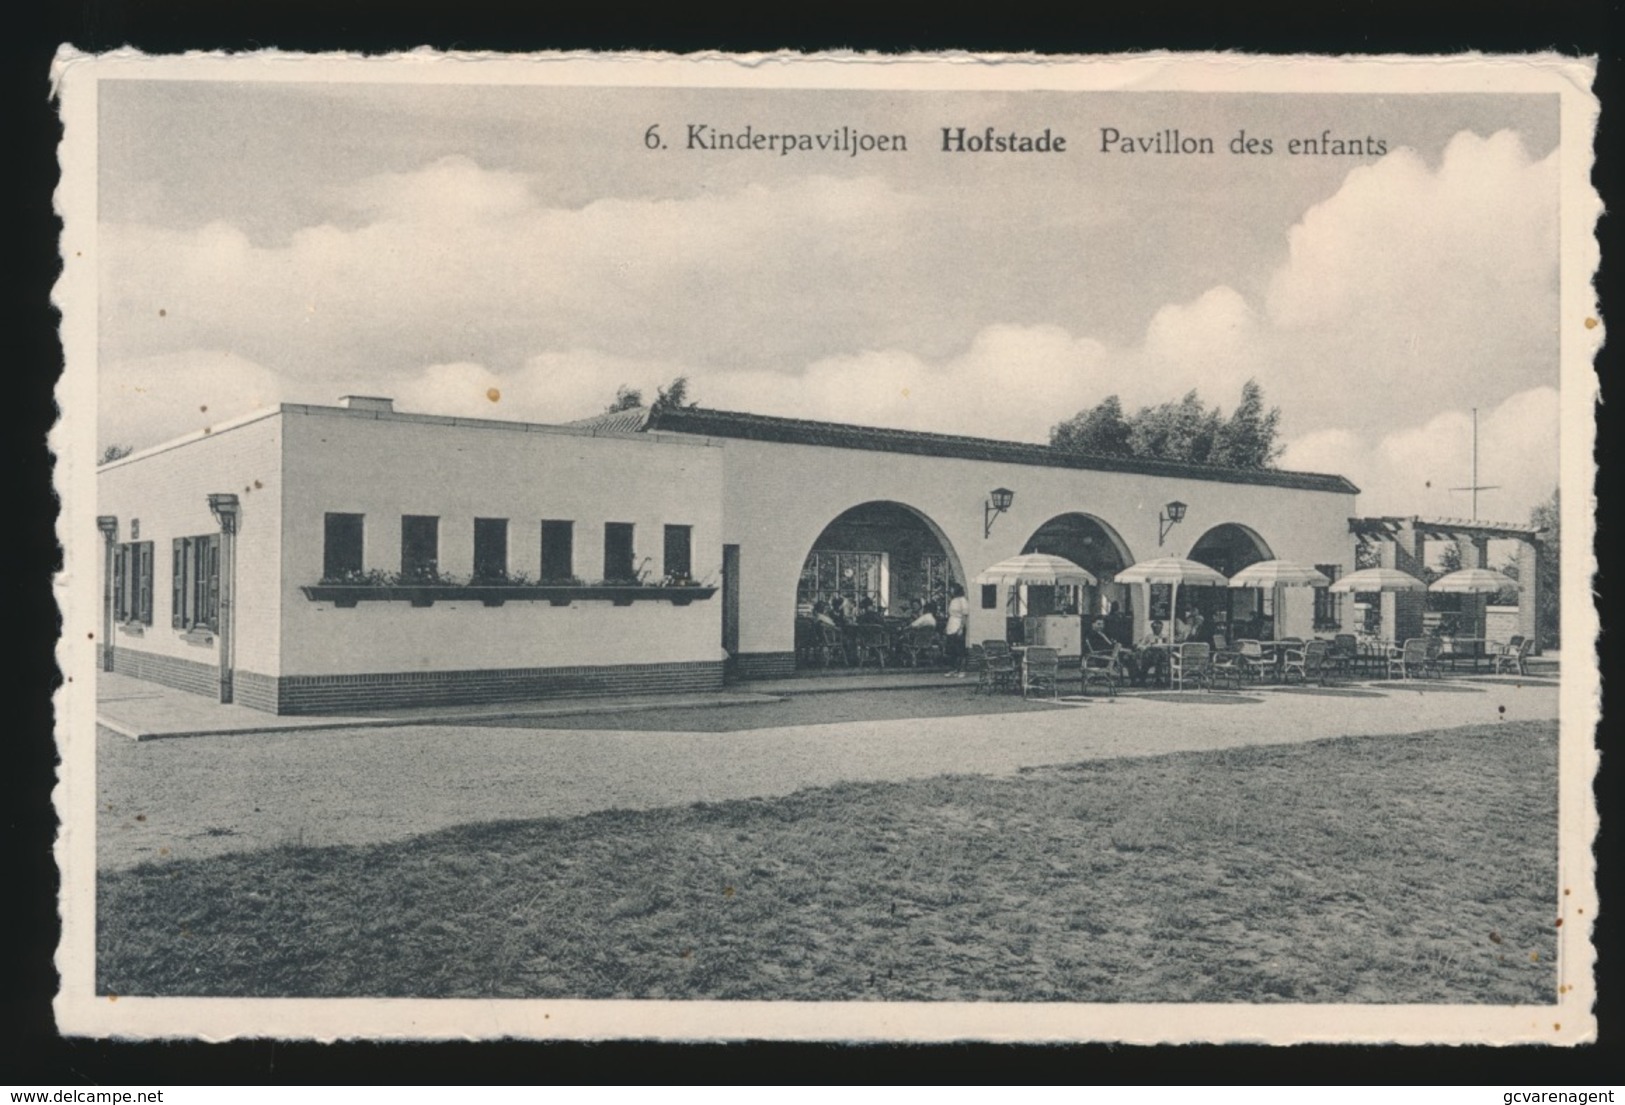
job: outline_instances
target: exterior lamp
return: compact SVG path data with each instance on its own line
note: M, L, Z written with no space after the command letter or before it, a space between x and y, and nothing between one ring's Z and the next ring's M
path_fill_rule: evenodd
M1185 503L1175 500L1166 504L1164 508L1165 513L1159 512L1159 547L1163 544L1166 536L1173 526L1182 522L1185 516L1187 508Z
M239 499L235 493L210 493L207 497L210 510L221 526L223 533L236 533L236 521L239 509Z
M984 540L990 535L993 520L1000 514L1008 510L1012 503L1014 494L1010 489L1001 487L991 491L989 501L984 504Z

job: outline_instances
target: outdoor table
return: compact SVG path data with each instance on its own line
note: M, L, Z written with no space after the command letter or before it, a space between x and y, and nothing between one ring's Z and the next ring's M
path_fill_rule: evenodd
M1465 660L1471 663L1473 671L1477 672L1481 661L1488 661L1493 665L1496 654L1500 649L1501 643L1484 637L1441 637L1441 651L1438 658L1442 661L1448 661L1453 671L1458 661Z
M1376 639L1369 639L1358 641L1358 659L1367 669L1367 674L1385 675L1389 654L1394 647L1391 641Z

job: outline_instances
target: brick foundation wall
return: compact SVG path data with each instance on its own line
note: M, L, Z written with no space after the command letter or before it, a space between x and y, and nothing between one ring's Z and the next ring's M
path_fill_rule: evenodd
M215 665L114 646L114 672L212 698L217 698L219 693L219 668Z
M796 668L794 651L776 652L740 653L735 659L735 668L738 678L745 680L780 678L794 675Z
M280 695L278 678L238 669L233 673L233 696L236 704L269 713L279 713Z
M717 690L723 686L723 663L719 661L538 669L519 669L275 677L239 670L234 673L233 690L236 704L274 714L341 714L383 709L490 703L613 694L678 693ZM211 665L115 648L115 672L212 698L219 696L218 669Z
M720 660L653 664L536 669L510 669L434 672L383 673L335 676L286 676L276 681L276 712L283 714L355 713L378 709L491 703L614 694L677 693L716 690L723 686L723 664Z

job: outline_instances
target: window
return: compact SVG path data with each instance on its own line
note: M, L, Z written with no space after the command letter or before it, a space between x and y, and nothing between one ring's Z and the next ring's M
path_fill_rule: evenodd
M573 553L573 522L566 520L544 520L541 524L541 551L540 580L555 583L569 581L574 578Z
M855 604L867 597L878 607L883 608L889 605L889 554L884 552L863 552L814 549L804 563L798 587L798 603L809 606L819 600L827 601L837 595Z
M1342 615L1341 610L1342 595L1323 587L1314 588L1314 629L1334 629L1341 628ZM1340 576L1342 566L1333 564L1321 564L1314 567L1334 583Z
M949 560L945 554L925 553L920 558L923 592L926 596L940 603L944 610L951 596L951 587L955 580Z
M433 582L438 579L438 517L406 515L402 517L401 562L401 575L404 580Z
M997 609L997 597L998 589L997 584L983 584L981 588L981 608L985 610Z
M605 524L604 557L604 569L603 574L605 581L629 581L637 578L634 547L634 524L610 522Z
M172 554L172 627L179 629L218 629L220 534L174 539Z
M153 625L152 600L154 543L149 541L124 543L116 546L114 561L114 620L124 624Z
M474 522L473 575L474 580L502 580L507 578L508 556L508 519L476 518Z
M343 513L326 513L324 523L324 544L323 581L341 582L358 577L363 573L364 519L363 514Z
M666 578L692 579L691 525L666 525L664 529L664 556L663 565Z

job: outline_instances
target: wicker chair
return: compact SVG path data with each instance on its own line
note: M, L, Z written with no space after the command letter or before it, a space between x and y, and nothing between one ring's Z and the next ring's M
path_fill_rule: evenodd
M1424 638L1412 638L1405 641L1402 647L1390 650L1388 658L1388 674L1390 678L1410 679L1417 675L1425 676L1431 670L1436 676L1439 671L1436 658L1430 662L1428 651L1428 640Z
M1330 643L1322 640L1312 640L1287 649L1285 653L1282 676L1284 682L1290 683L1295 676L1306 685L1311 680L1324 685Z
M857 666L861 668L867 659L872 657L881 669L885 668L887 654L890 649L889 637L884 626L877 624L862 624L856 627L852 643Z
M944 653L942 635L934 628L926 626L905 629L899 640L899 649L910 666L919 668L922 657L933 663L941 659Z
M823 666L828 667L832 657L839 657L842 663L846 663L846 647L843 633L838 627L820 622L817 627L821 636L819 651Z
M1511 669L1521 676L1527 676L1527 659L1533 648L1533 638L1525 638L1521 636L1513 636L1496 656L1495 669L1497 675Z
M984 664L979 688L990 693L996 690L1011 691L1015 688L1017 676L1016 664L1008 642L1003 640L992 639L982 642Z
M1022 667L1021 686L1023 697L1027 697L1030 691L1048 688L1051 697L1057 697L1060 668L1058 650L1050 647L1032 646L1026 650Z
M1249 678L1249 670L1245 665L1239 650L1226 648L1214 650L1208 666L1209 681L1211 686L1217 686L1221 681L1234 683L1236 690L1240 690L1243 682Z
M1199 687L1211 686L1210 664L1211 648L1206 642L1187 642L1171 650L1169 654L1170 672L1170 682L1175 690L1183 690L1185 681L1189 679Z
M818 622L812 619L798 616L795 622L795 648L798 662L809 662L817 657L821 653L823 641Z
M1082 691L1087 695L1091 685L1103 686L1109 696L1116 696L1118 685L1126 680L1126 670L1121 660L1122 646L1118 644L1108 651L1083 654L1081 665Z
M1261 643L1256 640L1244 639L1237 642L1237 650L1242 670L1250 680L1257 681L1274 674L1274 666L1271 660L1264 655Z
M1334 637L1327 655L1328 670L1340 675L1354 675L1359 657L1358 639L1352 634L1339 634Z

